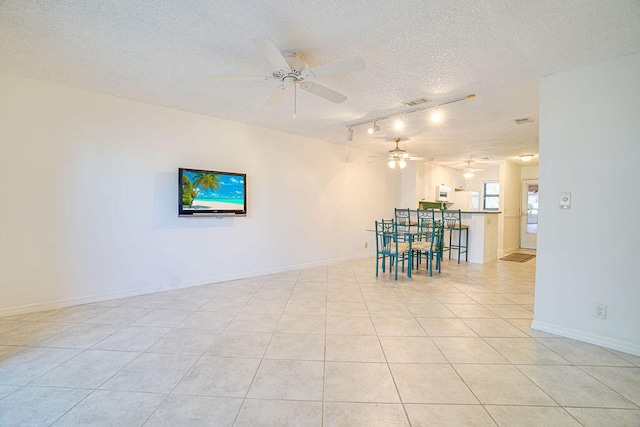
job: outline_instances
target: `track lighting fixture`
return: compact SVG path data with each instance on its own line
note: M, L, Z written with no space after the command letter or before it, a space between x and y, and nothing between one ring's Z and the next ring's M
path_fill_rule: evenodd
M372 126L368 128L368 133L371 134L372 134L379 131L381 126L377 125L377 120L374 120L373 124Z
M353 134L354 132L352 127L349 127L347 131L347 141L352 141L353 139Z
M370 135L381 130L377 121L389 119L399 114L400 118L395 122L394 126L397 131L401 130L406 126L405 115L425 110L436 108L430 119L437 123L442 119L442 113L438 111L438 107L449 104L465 100L474 98L476 94L471 94L467 96L443 102L439 104L425 107L418 107L399 113L374 119L372 124L367 130ZM353 137L352 132L353 128L372 122L370 120L354 123L347 125L348 133L347 140L351 141Z

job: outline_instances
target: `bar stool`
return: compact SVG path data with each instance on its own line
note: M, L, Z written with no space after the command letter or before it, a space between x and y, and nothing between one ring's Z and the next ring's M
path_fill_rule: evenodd
M460 264L460 257L463 252L465 255L465 261L468 261L469 226L461 223L461 210L442 210L442 220L444 224L444 230L449 232L449 247L442 248L445 251L449 251L449 259L451 259L451 251L455 249L458 253L458 264ZM453 231L457 231L457 245L452 243ZM462 234L463 230L465 234L464 246L462 243Z

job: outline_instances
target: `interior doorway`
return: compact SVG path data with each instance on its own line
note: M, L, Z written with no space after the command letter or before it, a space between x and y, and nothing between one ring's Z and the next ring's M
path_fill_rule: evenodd
M520 247L527 249L536 249L537 241L539 204L538 203L538 180L524 180L522 184L521 199L521 213L520 236Z

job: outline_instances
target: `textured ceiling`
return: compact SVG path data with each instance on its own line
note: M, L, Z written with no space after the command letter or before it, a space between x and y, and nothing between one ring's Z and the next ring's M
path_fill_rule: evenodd
M377 0L271 1L215 0L0 0L0 70L99 92L385 153L393 147L392 137L408 138L400 144L409 151L450 165L470 157L515 160L519 153L538 152L538 77L640 51L640 2L636 0L562 0L521 1ZM281 51L293 51L313 66L355 57L365 60L366 69L347 75L320 78L316 81L349 97L345 102L337 105L304 91L297 91L297 120L292 119L294 93L288 93L280 104L272 108L263 105L278 82L273 81L210 81L212 75L270 75L270 66L253 42L254 38L270 38ZM406 111L403 102L423 97L433 100L427 107L473 93L476 98L440 107L446 118L442 125L432 126L425 111L408 115L405 131L394 132L391 120L380 121L381 131L369 137L366 124L355 128L354 141L346 142L346 125ZM532 124L516 125L513 118L532 117Z

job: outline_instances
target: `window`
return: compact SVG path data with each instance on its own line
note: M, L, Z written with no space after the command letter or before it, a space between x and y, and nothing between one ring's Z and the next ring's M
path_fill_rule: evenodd
M483 205L483 209L488 210L499 210L499 182L485 182L484 185Z

